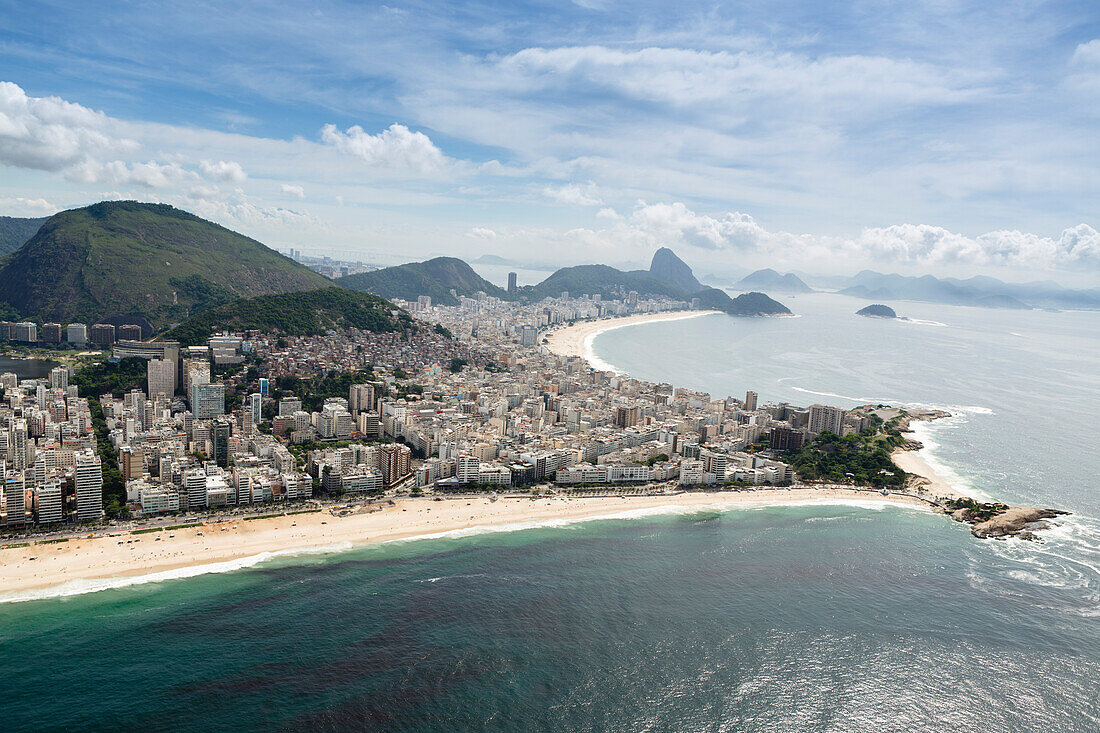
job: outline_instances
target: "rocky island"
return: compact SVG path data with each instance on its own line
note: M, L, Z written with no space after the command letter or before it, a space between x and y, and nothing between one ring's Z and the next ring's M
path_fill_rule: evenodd
M856 315L868 317L892 319L897 318L896 312L888 306L881 304L872 304L857 311Z
M1026 540L1035 540L1039 538L1033 532L1050 527L1044 520L1068 514L1064 511L1031 507L1011 507L1002 503L980 503L972 499L955 499L947 502L945 511L956 521L972 524L971 535L981 539L1004 539L1008 537L1015 537Z

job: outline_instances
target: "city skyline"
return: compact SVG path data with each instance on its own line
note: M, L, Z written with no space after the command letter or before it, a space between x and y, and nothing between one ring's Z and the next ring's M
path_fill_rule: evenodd
M409 5L363 6L334 2L271 13L250 5L198 14L157 4L119 9L127 23L114 24L110 7L85 8L68 3L7 6L4 14L0 98L0 214L35 217L113 197L172 203L277 247L388 264L443 254L472 258L488 253L554 265L640 262L658 245L672 246L699 264L838 272L859 269L961 275L986 273L1017 280L1051 277L1070 285L1094 285L1100 263L1100 241L1091 205L1097 194L1095 112L1100 86L1100 49L1094 9L1082 3L1022 3L1001 9L966 3L845 9L755 8L745 5L663 7L587 2L573 4L472 5L460 10Z

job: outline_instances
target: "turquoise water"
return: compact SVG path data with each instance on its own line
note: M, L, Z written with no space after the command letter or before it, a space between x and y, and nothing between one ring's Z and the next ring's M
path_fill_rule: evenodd
M1100 552L1099 502L1090 477L1099 474L1091 418L1098 406L1099 314L1018 314L912 305L898 311L944 325L850 320L859 302L833 296L808 296L789 301L802 318L761 321L711 317L610 331L595 341L600 357L637 375L725 393L757 388L762 398L809 402L815 392L949 406L959 416L926 429L936 459L973 488L1001 498L1067 507L1077 513L1039 544L974 541L965 527L926 512L894 507L807 506L680 514L391 544L335 554L283 558L243 571L0 606L0 661L6 692L0 699L4 730L658 730L854 731L975 728L989 731L1094 730L1100 727Z

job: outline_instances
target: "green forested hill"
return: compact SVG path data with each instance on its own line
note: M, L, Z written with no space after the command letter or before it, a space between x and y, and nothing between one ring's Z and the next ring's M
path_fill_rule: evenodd
M534 300L549 297L558 297L564 292L569 292L572 297L598 294L605 298L623 297L632 290L643 296L664 296L683 299L684 291L675 285L658 279L643 271L625 272L606 265L581 265L560 269L537 285L521 288L518 295Z
M458 300L449 293L453 289L458 295L470 297L481 291L496 297L506 297L504 291L481 277L463 260L450 257L439 257L422 262L416 262L343 277L336 280L337 285L354 290L373 293L386 298L397 298L414 301L421 295L428 295L436 305L458 305Z
M31 239L5 261L0 271L0 297L24 317L43 320L92 322L127 316L143 316L158 328L187 319L190 315L236 298L314 289L331 285L331 281L254 240L196 216L167 205L126 201L101 203L59 213L48 219Z
M204 344L212 333L223 331L241 331L254 330L291 335L315 335L337 327L348 327L375 332L403 331L417 328L408 313L399 310L392 304L380 297L333 286L316 290L239 299L196 315L167 332L164 337L189 345Z
M788 315L792 313L787 307L763 293L757 292L742 293L733 299L723 291L715 288L708 288L693 295L700 299L700 308L719 310L731 315L742 316L763 316Z

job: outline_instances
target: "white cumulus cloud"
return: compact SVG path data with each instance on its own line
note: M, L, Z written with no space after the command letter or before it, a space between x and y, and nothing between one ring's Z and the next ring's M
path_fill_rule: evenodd
M109 119L101 113L56 97L30 98L18 84L0 81L0 164L46 171L62 171L84 163L105 152L118 152L134 148L137 144L130 140L115 138L108 133Z
M322 128L321 138L324 143L332 146L339 151L360 158L370 166L398 169L405 169L421 173L429 173L441 170L447 162L446 157L425 133L411 131L406 126L395 123L388 128L375 135L368 134L361 126L352 126L342 133L335 125L329 124Z
M286 195L294 197L302 200L305 196L304 188L300 185L284 184L280 184L280 192Z
M227 161L221 160L217 161L203 160L199 164L199 168L203 176L209 179L222 181L229 183L241 183L246 180L247 176L241 165L234 161Z
M37 217L56 213L61 207L57 206L42 198L6 197L0 197L0 211L1 215L16 216Z
M699 213L680 202L649 204L640 201L627 216L601 212L599 218L612 222L605 229L575 229L565 233L564 238L592 247L625 249L639 255L658 246L689 246L719 254L755 255L791 265L825 263L839 257L853 263L873 261L880 264L933 266L948 265L1001 266L1042 270L1075 268L1092 270L1100 267L1100 232L1085 223L1066 229L1055 238L1012 230L994 231L971 237L938 226L906 224L864 229L855 237L820 236L768 230L747 213L727 212L715 215Z

